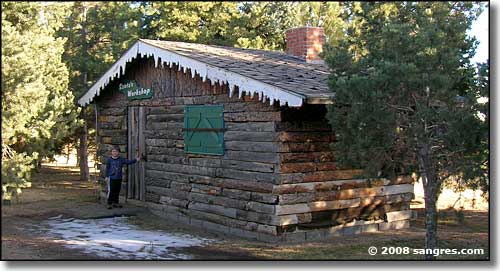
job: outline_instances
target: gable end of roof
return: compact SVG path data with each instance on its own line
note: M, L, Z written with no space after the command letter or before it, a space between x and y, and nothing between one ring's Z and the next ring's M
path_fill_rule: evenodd
M205 81L209 79L212 85L216 83L229 85L229 96L235 95L236 86L238 86L240 99L243 94L252 95L258 94L262 102L269 100L272 105L276 100L282 105L287 105L293 107L300 107L306 99L304 95L287 90L231 71L202 62L174 52L167 49L158 47L143 40L138 40L125 52L119 60L114 63L110 69L103 75L99 79L78 101L79 105L84 106L90 104L95 97L99 96L101 91L113 80L120 77L125 74L126 64L131 61L139 55L143 57L154 57L155 61L155 68L159 65L172 67L175 63L184 73L190 68L192 78L197 74Z

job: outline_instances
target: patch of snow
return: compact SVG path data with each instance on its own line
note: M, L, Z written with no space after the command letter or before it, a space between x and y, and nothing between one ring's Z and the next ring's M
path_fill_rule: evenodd
M50 217L49 220L58 219L60 219L64 216L62 214L54 217Z
M195 246L200 246L213 241L209 239L197 237L191 235L185 234L143 230L134 225L130 224L127 217L117 217L97 219L77 219L69 218L63 219L62 216L50 217L44 224L48 235L54 238L56 242L60 243L69 248L83 249L87 253L110 259L190 259L189 255L181 254L176 254L168 251L174 248L179 248Z

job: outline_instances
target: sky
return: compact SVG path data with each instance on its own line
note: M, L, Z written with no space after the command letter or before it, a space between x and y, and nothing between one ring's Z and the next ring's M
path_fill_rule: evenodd
M475 36L480 43L476 49L476 55L472 59L472 63L479 62L485 62L489 57L488 44L489 46L489 26L488 22L489 14L489 8L485 8L483 12L473 24L471 28L472 29L468 31L468 35Z

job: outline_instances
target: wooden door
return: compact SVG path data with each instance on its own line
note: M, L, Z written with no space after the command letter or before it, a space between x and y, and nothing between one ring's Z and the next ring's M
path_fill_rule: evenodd
M143 158L146 152L145 147L145 141L144 134L146 117L144 107L138 106L133 106L128 108L128 159L134 159L138 152ZM141 160L142 161L128 166L127 193L127 198L140 200L144 200L145 188L145 162Z

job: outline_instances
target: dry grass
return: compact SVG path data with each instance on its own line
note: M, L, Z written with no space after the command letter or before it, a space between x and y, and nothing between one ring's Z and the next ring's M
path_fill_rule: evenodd
M35 226L49 217L61 214L72 218L82 214L88 215L97 214L105 208L97 203L95 191L96 185L91 182L79 182L78 168L72 167L44 165L42 172L34 175L33 186L22 193L17 201L10 206L2 206L2 259L83 259L98 258L98 255L86 255L77 250L69 250L43 236L43 233L29 233L26 229ZM398 247L423 248L425 236L423 210L418 202L411 207L418 212L418 218L412 221L411 228L397 231L370 233L346 237L339 237L321 242L313 242L302 244L285 244L275 245L249 241L231 237L208 233L164 220L153 215L145 210L130 221L145 229L184 232L218 240L220 242L204 247L187 248L181 252L193 255L196 259L256 259L333 260L337 259L358 260L398 259L423 259L422 255L404 254L396 255L392 254L370 256L367 251L370 246L375 246L381 251L382 247ZM468 259L488 259L489 231L488 210L464 210L459 214L453 209L441 209L439 216L439 248L484 248L484 255L444 255L436 258L440 260L445 259L463 260Z
M383 247L395 247L415 249L420 249L424 248L425 235L423 218L412 221L412 228L390 232L365 233L360 235L347 237L338 237L321 242L312 242L304 244L272 245L263 245L259 243L252 243L248 242L217 244L205 249L221 255L228 251L239 251L261 259L314 260L373 260L390 259L394 260L413 259L423 259L423 255L416 255L411 252L407 254L388 254L384 255L380 253ZM488 244L489 240L488 232L487 213L467 213L465 224L461 224L451 218L439 219L439 248L461 249L480 248L485 252L481 255L441 255L435 259L442 260L458 260L481 259L486 260L489 256ZM367 253L370 246L377 246L379 253L373 257Z

